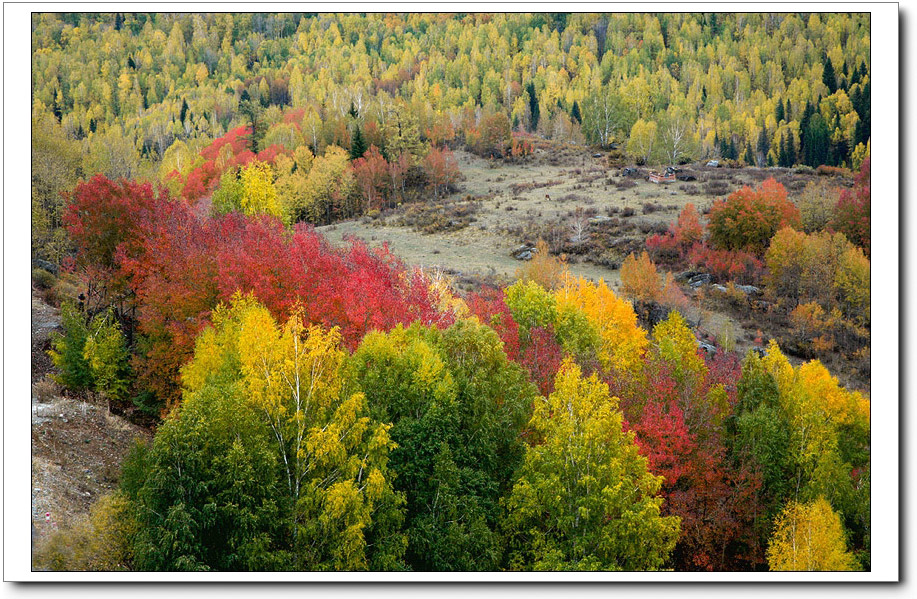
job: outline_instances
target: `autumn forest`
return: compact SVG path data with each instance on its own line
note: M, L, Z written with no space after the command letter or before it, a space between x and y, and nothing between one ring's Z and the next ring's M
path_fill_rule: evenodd
M870 571L870 16L866 14L308 14L32 13L31 158L33 569L70 571Z

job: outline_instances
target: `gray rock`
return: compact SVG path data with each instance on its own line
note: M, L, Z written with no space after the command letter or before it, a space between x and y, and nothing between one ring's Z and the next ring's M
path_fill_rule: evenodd
M719 165L719 161L717 160L711 160L706 163L706 166L713 167L718 167Z
M36 259L32 261L33 267L40 268L45 270L56 276L59 271L58 267L54 264L44 260L40 259Z
M694 276L689 279L688 284L692 289L696 289L704 285L708 284L712 282L712 276L707 273L702 273Z
M713 288L720 292L725 293L727 292L727 288L722 285L717 284L713 285Z
M735 285L735 288L739 290L748 295L761 295L761 290L755 286L749 285Z
M705 352L711 355L715 355L717 352L717 348L709 343L703 342L699 342L699 348Z
M515 249L511 254L514 259L527 261L532 259L537 251L535 247L523 245Z
M599 224L614 220L611 217L603 215L599 215L594 217L590 218L588 222L592 224Z
M700 271L684 271L675 275L675 281L683 283L688 282L691 278L697 275L702 274Z

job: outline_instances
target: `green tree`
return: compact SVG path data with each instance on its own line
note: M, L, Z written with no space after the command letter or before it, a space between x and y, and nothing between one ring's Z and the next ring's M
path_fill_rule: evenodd
M512 474L524 453L520 435L535 392L522 368L507 359L498 336L488 327L471 320L461 320L445 331L414 325L407 329L398 327L388 333L368 333L351 359L355 380L366 396L373 418L392 423L391 438L398 446L391 454L391 468L396 473L395 486L407 496L406 532L410 543L405 558L413 569L450 571L498 569L503 555L503 542L498 529L499 499L509 490Z
M550 397L537 400L529 426L538 442L529 446L511 494L505 501L507 513L504 525L510 540L510 568L515 569L550 570L653 570L663 567L679 536L679 517L660 517L661 498L656 497L663 479L648 473L646 459L640 455L632 432L624 433L617 399L609 396L607 386L594 375L584 380L578 367L568 360L558 372L554 392Z
M345 356L338 331L305 326L298 311L281 327L254 298L237 295L230 306L220 306L213 315L214 326L204 331L197 340L194 357L183 370L184 401L158 431L151 449L132 456L123 487L137 507L140 531L135 542L135 556L141 569L170 570L284 569L329 570L393 569L400 567L405 541L399 532L403 499L392 490L387 463L393 445L385 425L369 419L364 394L348 389L342 372Z
M355 160L362 157L368 149L368 147L359 124L354 126L354 129L351 142L350 153L350 159Z
M84 314L77 308L73 302L67 301L61 305L61 318L63 334L55 333L52 337L52 349L48 352L59 373L53 376L60 384L73 391L80 391L91 387L93 382L91 369L84 352L85 345L89 334L89 329Z

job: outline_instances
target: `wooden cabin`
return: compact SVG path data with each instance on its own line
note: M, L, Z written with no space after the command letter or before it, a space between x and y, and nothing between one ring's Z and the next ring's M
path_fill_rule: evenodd
M653 183L671 183L676 181L676 176L674 172L668 172L664 174L653 172L649 173L649 181Z

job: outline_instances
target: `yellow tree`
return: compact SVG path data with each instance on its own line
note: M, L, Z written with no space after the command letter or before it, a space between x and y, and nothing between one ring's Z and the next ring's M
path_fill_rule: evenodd
M648 163L653 152L656 142L657 126L654 121L646 121L639 119L634 124L630 132L630 136L627 145L627 152L635 158L640 160L644 163Z
M338 329L325 330L304 324L301 312L297 311L281 327L253 296L236 295L230 306L219 306L213 315L214 327L203 332L197 342L193 361L182 371L184 386L191 395L215 385L240 398L258 414L271 435L282 474L282 483L293 506L293 549L298 566L313 569L353 570L395 567L406 542L395 530L388 530L369 556L374 514L384 514L389 525L399 521L399 507L404 500L392 490L387 468L389 452L396 447L388 435L390 426L370 420L364 394L348 390L343 374L345 354Z
M279 201L277 193L273 183L273 170L269 164L258 161L253 161L244 168L240 175L243 192L240 200L240 208L246 214L268 214L279 217L285 216Z
M637 317L630 303L614 294L602 280L596 284L581 277L568 277L565 285L555 292L557 311L561 313L568 309L573 308L581 310L593 326L598 330L601 341L597 356L604 367L623 372L635 372L639 370L648 342L645 331L637 325Z
M628 255L621 266L621 279L625 295L635 300L650 302L659 300L662 291L660 279L656 268L645 250L638 258L633 254Z
M791 502L776 519L774 532L767 550L768 566L773 571L855 571L861 569L856 559L846 548L844 532L839 516L822 496L814 501L806 504Z
M512 569L555 570L653 570L663 566L679 535L679 517L659 515L662 499L656 496L663 480L648 472L646 459L640 455L632 432L624 432L617 398L611 397L607 386L594 375L584 379L579 368L568 358L557 373L554 394L537 400L529 426L541 442L528 447L517 481L505 503L507 510L505 525L511 544L510 564Z

